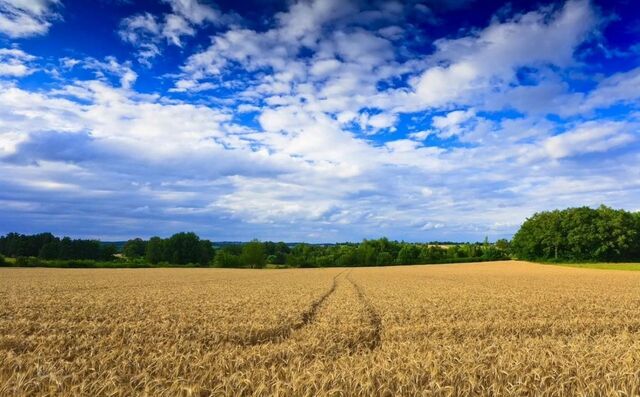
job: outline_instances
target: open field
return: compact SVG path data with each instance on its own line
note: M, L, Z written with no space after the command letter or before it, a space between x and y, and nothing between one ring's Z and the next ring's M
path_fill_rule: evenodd
M640 263L559 263L555 264L555 262L553 265L573 267L576 268L592 269L611 270L640 271Z
M431 396L494 395L638 395L640 391L640 273L584 269L517 262L372 268L260 270L193 269L0 269L0 395L274 395L418 395Z

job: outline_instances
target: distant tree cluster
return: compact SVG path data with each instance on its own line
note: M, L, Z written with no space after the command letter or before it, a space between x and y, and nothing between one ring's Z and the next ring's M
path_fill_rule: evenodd
M96 264L80 262L59 262L73 260L116 261L113 266L152 266L175 265L262 268L268 265L288 267L339 267L402 265L425 263L442 263L502 259L507 258L508 242L499 240L496 244L482 243L445 245L397 242L386 239L366 240L360 243L324 244L287 244L283 242L263 242L255 240L245 243L224 244L215 249L212 241L201 239L194 233L178 233L168 238L153 237L148 240L137 238L128 241L122 245L121 255L116 255L116 245L95 240L73 240L65 237L61 239L47 233L29 236L12 233L0 238L0 254L20 259L15 264L29 266L44 265L78 267L92 266Z
M144 241L139 239L129 240L125 245L123 249L124 255L131 259L141 258L143 256L150 263L155 265L162 262L169 264L182 265L193 264L191 265L209 266L213 259L215 251L210 240L201 240L196 234L191 232L187 233L182 232L175 234L169 238L165 239L158 237L153 237L148 241Z
M50 233L44 233L32 235L26 235L15 233L10 233L5 236L0 237L0 254L10 257L35 257L46 260L95 260L106 261L113 260L117 250L113 245L107 244L103 244L97 240L70 239L69 237L59 238Z
M427 263L461 262L472 260L487 260L507 258L507 242L503 240L502 245L485 243L461 244L446 246L431 244L410 243L391 241L385 238L374 240L365 240L360 243L347 243L331 245L307 244L303 243L294 245L290 247L284 243L262 242L255 241L245 244L229 245L217 250L215 258L215 265L219 267L260 267L266 263L291 267L346 267L369 266L400 265Z
M636 260L640 259L640 213L634 213L621 210L617 210L604 206L595 209L584 207L574 208L536 213L525 221L513 238L511 246L512 251L518 258L532 260L583 261L615 261Z

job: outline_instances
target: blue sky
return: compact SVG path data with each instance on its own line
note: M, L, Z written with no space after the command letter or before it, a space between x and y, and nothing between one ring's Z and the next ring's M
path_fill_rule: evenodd
M635 211L640 210L640 9L631 1L506 2L462 0L418 2L323 0L310 1L100 0L0 0L0 233L50 231L56 234L112 240L194 231L213 240L353 241L381 236L412 241L494 239L511 236L526 217L537 211L572 206L604 204Z

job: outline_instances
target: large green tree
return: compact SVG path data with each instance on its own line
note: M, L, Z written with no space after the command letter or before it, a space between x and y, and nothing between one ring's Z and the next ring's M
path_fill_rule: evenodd
M243 245L241 258L243 263L247 266L254 268L260 268L264 267L266 261L265 254L265 249L263 243L255 239Z
M152 264L156 264L164 260L165 260L165 247L164 240L159 237L152 237L147 243L145 256L147 261Z
M604 206L597 208L582 207L536 213L525 221L513 238L510 249L518 258L534 260L583 261L615 261L639 259L640 249L640 223L637 215L623 210L617 210Z
M136 238L127 241L123 247L123 255L129 259L135 259L140 258L145 256L147 243L140 238Z

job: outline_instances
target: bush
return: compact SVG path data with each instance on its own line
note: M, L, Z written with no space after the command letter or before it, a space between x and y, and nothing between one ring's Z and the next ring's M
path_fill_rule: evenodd
M220 250L215 253L214 265L215 267L224 268L234 268L241 267L241 261L239 256L231 254L225 250Z
M27 257L21 256L17 258L16 257L15 266L20 267L39 267L43 265L42 261L39 258L35 257Z

